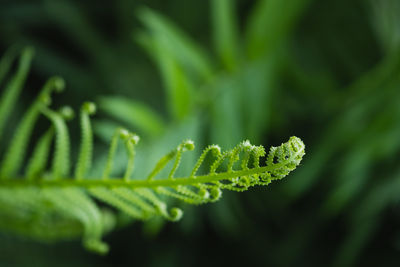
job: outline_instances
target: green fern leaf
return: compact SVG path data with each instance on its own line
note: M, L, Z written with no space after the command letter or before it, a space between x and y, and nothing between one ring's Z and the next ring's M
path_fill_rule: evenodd
M262 167L261 160L266 154L264 147L251 145L249 141L244 141L231 150L223 152L217 145L211 145L204 150L188 175L183 177L175 177L184 153L194 150L194 143L189 140L184 141L158 161L147 177L132 178L134 167L135 149L139 142L139 136L122 128L117 128L111 142L108 157L102 177L87 177L92 164L93 150L93 137L90 116L95 113L96 108L93 103L84 103L80 112L80 120L82 131L80 150L74 173L70 174L70 140L66 121L73 117L73 111L67 107L56 111L51 108L51 91L61 91L64 86L63 80L57 77L51 79L46 83L39 96L28 110L19 125L0 166L0 230L11 232L43 241L53 241L81 237L84 245L87 249L100 253L107 253L108 247L100 238L114 227L116 218L110 211L100 209L94 200L99 200L139 220L145 220L157 216L173 221L179 220L183 214L182 210L176 207L169 208L165 199L170 198L192 204L202 204L219 200L223 190L243 191L252 186L267 185L273 180L282 179L299 165L304 154L304 144L298 137L291 137L288 142L271 148ZM49 119L50 127L38 140L25 170L22 169L26 148L39 115ZM128 159L123 177L112 177L112 170L120 140L125 148ZM19 87L13 87L6 92L12 95L17 95ZM0 110L9 110L12 105L2 102L0 106ZM157 177L171 165L166 178ZM210 158L212 164L204 164L206 158ZM51 164L51 170L45 170L49 160ZM53 140L55 153L50 153ZM26 173L21 178L18 173Z

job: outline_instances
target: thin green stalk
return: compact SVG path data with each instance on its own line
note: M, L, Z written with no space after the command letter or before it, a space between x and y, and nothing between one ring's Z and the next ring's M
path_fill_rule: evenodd
M173 187L180 185L195 185L203 183L211 183L220 181L233 179L237 177L247 176L257 174L261 174L278 170L284 167L287 162L281 162L274 165L250 169L248 170L234 171L227 173L222 173L211 175L206 175L191 177L185 177L172 179L148 180L129 180L127 181L120 178L112 178L108 180L95 179L89 180L75 180L72 178L67 178L56 180L40 180L28 181L20 179L4 180L0 182L0 187L23 187L27 186L50 187L77 187L81 188L102 187L114 187L137 188ZM304 151L299 151L291 158L287 159L288 162L293 161L295 157L300 155Z

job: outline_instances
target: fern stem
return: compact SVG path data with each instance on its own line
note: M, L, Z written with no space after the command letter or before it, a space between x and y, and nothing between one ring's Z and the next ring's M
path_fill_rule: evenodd
M127 181L129 180L132 174L134 166L134 161L136 152L135 151L135 147L137 143L138 143L140 139L138 138L140 137L135 134L129 134L129 136L125 141L125 145L127 150L128 156L128 162L124 176L123 180Z
M211 152L214 156L219 157L221 153L221 149L219 146L215 145L210 145L204 150L196 163L191 173L190 177L195 177L196 174L201 165L205 159L207 155L207 154Z
M149 180L132 180L126 181L120 178L114 178L106 180L102 180L94 178L90 180L75 180L72 178L67 178L56 180L41 180L27 181L22 179L0 180L0 187L23 187L27 186L50 187L78 187L82 188L103 187L149 188L164 187L172 187L182 185L195 185L205 183L211 183L220 181L233 179L239 177L276 171L284 167L289 162L293 161L295 157L284 160L286 161L274 165L244 170L220 173L212 175L206 175L191 177L176 178L172 180L171 179ZM294 155L301 155L301 151L300 151Z
M10 81L6 86L3 93L0 98L0 140L2 135L5 122L11 113L11 110L15 103L19 95L28 74L30 68L30 64L33 56L33 49L28 47L29 48L24 49L20 57L18 69Z
M93 143L93 136L92 129L90 121L90 116L96 112L96 106L90 102L85 102L82 107L80 116L81 124L81 130L82 140L81 144L79 157L77 163L75 171L75 177L79 180L84 178L84 176L90 168L92 163Z
M69 135L67 127L64 118L68 119L72 118L73 114L73 110L67 107L63 109L60 113L54 111L50 109L43 105L41 110L44 115L51 121L54 127L56 134L55 154L53 161L53 179L59 179L64 177L68 174L70 165L70 146Z
M115 156L116 151L118 147L118 143L119 139L129 135L128 131L122 128L117 128L119 129L116 129L112 138L108 155L106 166L103 172L102 179L105 180L109 179L109 177L113 168L113 163Z
M26 175L28 180L31 180L35 178L40 177L45 169L49 154L51 144L54 134L54 129L52 126L39 140L36 145L33 152L26 169Z
M113 191L114 192L123 199L131 203L133 203L145 212L149 214L150 215L156 214L157 212L156 208L149 203L148 203L139 196L133 191L126 188L114 188Z
M177 150L174 164L169 174L168 179L172 179L174 174L179 166L181 159L183 151L184 152L189 150L190 151L194 149L194 145L193 141L189 140L183 142L178 146Z
M156 175L162 170L169 161L173 159L173 158L176 154L177 150L176 149L170 152L159 160L152 171L151 172L148 176L147 179L149 181L153 180Z

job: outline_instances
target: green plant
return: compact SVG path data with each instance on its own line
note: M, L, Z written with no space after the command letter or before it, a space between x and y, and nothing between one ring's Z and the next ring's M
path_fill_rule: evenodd
M0 167L0 229L45 241L74 238L82 235L84 245L87 249L100 253L106 253L109 247L101 241L102 235L113 228L118 217L112 212L95 203L93 197L129 215L134 219L145 220L155 216L160 216L172 221L180 220L183 212L178 208L168 209L164 196L191 204L199 204L216 201L221 197L221 189L243 191L254 185L268 185L271 181L283 178L298 166L304 154L304 144L299 138L293 137L278 147L272 147L267 155L265 166L260 166L260 158L266 155L264 147L251 145L249 141L242 142L231 150L223 152L217 145L208 146L201 154L188 176L178 178L174 177L179 166L184 152L194 150L194 143L189 140L183 142L157 162L147 178L132 179L135 155L135 148L139 141L139 136L122 128L117 128L112 138L102 177L91 177L90 172L93 153L93 139L90 118L96 111L96 106L90 102L84 103L80 111L81 137L80 149L74 172L71 178L70 143L69 131L66 122L73 118L73 110L67 106L55 111L50 107L52 93L62 91L65 86L61 78L55 76L46 82L40 93L26 112L19 124L4 155ZM17 71L5 87L0 103L0 137L4 130L4 126L21 91L28 72L33 53L32 48L25 48L22 53ZM36 142L32 154L27 161L27 168L23 167L30 140L36 123L42 116L50 121L51 126ZM111 177L119 141L124 143L128 160L123 177ZM10 69L12 58L16 54L12 50L0 61L0 83ZM165 179L155 178L166 168L168 163L173 163ZM208 168L203 163L206 159L211 158ZM54 153L50 152L54 141ZM204 174L198 175L202 167ZM51 169L46 168L51 162Z

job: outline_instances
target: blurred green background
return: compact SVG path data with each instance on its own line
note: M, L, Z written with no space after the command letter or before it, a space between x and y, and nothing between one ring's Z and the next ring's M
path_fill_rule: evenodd
M109 255L99 256L84 251L79 240L52 244L41 244L4 233L0 234L0 266L135 266L398 266L400 258L400 1L396 0L261 0L257 1L231 0L186 1L182 0L54 1L21 1L1 0L0 5L0 51L2 55L8 47L30 45L35 48L35 59L18 110L22 112L49 76L58 74L66 79L67 91L56 99L56 105L69 105L78 109L83 101L92 100L98 104L99 112L95 119L95 132L97 136L97 157L104 157L107 141L115 126L124 125L141 136L139 164L135 176L140 178L164 152L174 147L183 139L192 138L200 150L207 144L216 143L227 149L245 139L265 146L278 145L293 135L301 137L306 145L306 155L301 166L288 177L265 188L255 188L243 193L225 192L220 202L197 207L184 206L185 215L179 223L134 223L111 232L104 240L112 246ZM73 122L71 126L73 146L79 145L79 123Z

